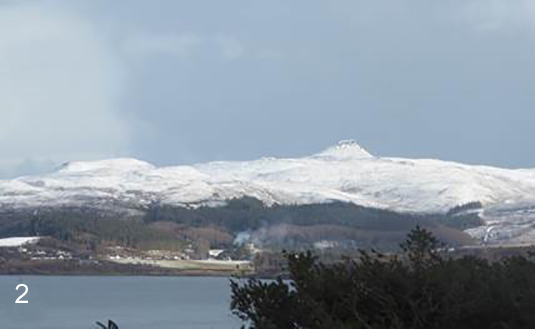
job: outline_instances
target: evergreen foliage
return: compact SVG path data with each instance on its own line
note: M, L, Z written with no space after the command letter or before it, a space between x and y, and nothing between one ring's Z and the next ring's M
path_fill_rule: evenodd
M424 229L416 227L401 246L403 253L398 256L390 256L375 252L362 252L356 260L347 259L341 263L325 265L319 262L310 252L288 255L289 280L266 281L251 279L244 282L235 278L231 282L232 296L231 309L244 323L243 328L272 329L330 328L381 329L385 328L408 329L535 328L535 262L522 256L516 256L493 262L472 256L454 259L443 254L438 241L432 234Z
M227 204L216 207L203 206L195 208L165 205L156 203L142 209L130 209L131 216L103 209L86 206L78 208L43 208L22 210L12 209L0 209L0 237L19 236L49 236L64 241L88 245L92 249L101 245L112 244L136 248L161 249L176 249L200 240L207 240L211 246L225 249L232 248L234 236L243 231L257 232L256 242L265 248L300 250L312 248L315 242L324 240L340 242L339 247L344 249L375 248L382 250L395 250L407 232L417 224L430 228L445 241L454 245L469 244L471 238L461 231L467 228L481 225L477 214L424 214L402 213L381 209L363 207L350 203L336 202L325 204L267 206L255 198L244 197L237 199L229 200Z

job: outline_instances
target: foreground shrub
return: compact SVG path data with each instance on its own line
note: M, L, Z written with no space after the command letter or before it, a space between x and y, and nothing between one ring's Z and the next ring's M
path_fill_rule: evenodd
M395 256L363 251L357 260L348 259L335 265L320 264L312 253L288 254L289 280L262 281L255 279L231 281L232 294L231 309L244 323L244 328L272 329L311 328L357 328L376 329L385 328L409 329L453 328L460 329L486 328L535 328L535 262L519 255L494 262L472 256L454 259L442 253L439 243L427 230L416 227L401 246L404 253Z

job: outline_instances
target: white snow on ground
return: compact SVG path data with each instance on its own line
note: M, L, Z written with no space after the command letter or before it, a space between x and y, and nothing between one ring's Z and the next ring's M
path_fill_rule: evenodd
M0 239L0 247L17 247L22 246L28 244L33 244L38 242L40 238L41 237L9 237L11 238L6 238Z
M209 252L209 256L212 257L217 257L226 250L222 249L210 249Z
M350 202L361 205L385 208L401 211L433 212L446 210L454 206L474 201L480 201L486 205L531 201L535 200L535 170L514 170L480 166L472 166L436 160L416 160L396 158L380 158L372 156L355 142L345 141L320 153L307 157L292 159L263 158L255 161L237 162L223 161L185 166L158 168L145 162L133 159L117 159L89 162L75 162L67 164L54 173L43 175L22 177L12 180L0 180L0 206L27 207L73 205L95 201L118 201L137 204L145 204L156 201L167 204L195 206L204 205L219 205L229 199L249 196L257 198L268 204L304 204L328 202L335 200Z
M57 171L46 175L28 176L10 180L0 180L0 207L49 207L87 204L98 205L113 201L136 205L143 205L155 202L165 204L194 207L202 205L222 205L229 199L247 196L256 198L268 205L277 204L307 204L331 202L337 200L365 206L384 208L399 211L426 212L443 212L455 206L475 201L481 201L485 208L498 208L502 205L535 205L535 169L504 169L485 166L474 166L437 160L374 157L354 141L344 141L317 154L300 158L262 158L258 160L241 162L222 161L191 165L159 168L143 161L132 159L117 159L89 162L73 162L65 165ZM521 219L524 213L518 212L517 219ZM499 218L507 223L506 217ZM481 236L480 231L472 233Z
M250 261L238 260L222 260L208 259L206 260L194 260L190 262L192 262L202 264L225 265L241 265L250 264Z

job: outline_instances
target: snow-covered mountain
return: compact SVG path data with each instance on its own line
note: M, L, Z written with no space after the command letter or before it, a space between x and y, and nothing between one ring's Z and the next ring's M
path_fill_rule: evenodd
M478 201L484 205L484 217L489 225L468 231L473 235L489 242L503 240L505 236L509 242L535 241L535 232L530 232L535 219L535 169L510 170L484 166L474 166L444 161L423 159L419 160L395 158L375 157L353 141L344 141L315 155L299 158L262 158L258 160L241 162L221 161L187 166L157 167L145 162L133 159L117 159L89 162L69 162L53 173L0 181L0 207L21 208L90 205L98 206L113 203L140 205L156 202L167 204L194 207L201 205L219 205L232 198L247 196L257 198L267 204L300 204L323 203L337 200L365 206L412 212L444 212L453 207L471 202Z

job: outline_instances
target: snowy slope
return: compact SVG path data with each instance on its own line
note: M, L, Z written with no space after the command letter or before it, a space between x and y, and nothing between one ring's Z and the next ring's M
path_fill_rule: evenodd
M219 204L231 198L245 196L255 197L269 204L302 204L341 200L363 205L406 211L428 212L445 211L454 206L473 201L480 201L487 205L535 201L535 170L513 170L479 166L472 166L435 160L417 160L374 157L353 141L344 141L322 152L308 157L293 159L263 158L255 161L239 162L213 162L195 165L158 168L148 163L133 159L117 159L89 162L73 162L66 164L54 173L0 181L0 205L26 206L57 205L86 202L90 200L114 200L144 204L153 201L177 205Z
M535 205L535 169L510 170L483 166L472 166L436 160L419 160L374 157L353 141L344 141L326 150L308 157L288 159L263 158L255 161L239 162L224 161L193 165L158 168L148 163L133 159L118 159L90 162L72 162L63 166L57 171L46 175L21 177L16 179L0 181L0 207L27 207L102 204L113 202L136 205L141 205L156 201L167 204L189 206L218 205L231 198L249 196L257 198L268 204L303 204L329 202L333 200L352 202L356 204L402 211L429 212L446 211L452 207L474 201L481 201L487 209L498 209L502 206L519 204L524 205Z
M28 244L33 244L37 243L40 239L40 237L12 237L8 238L4 238L0 239L0 247L19 247Z

